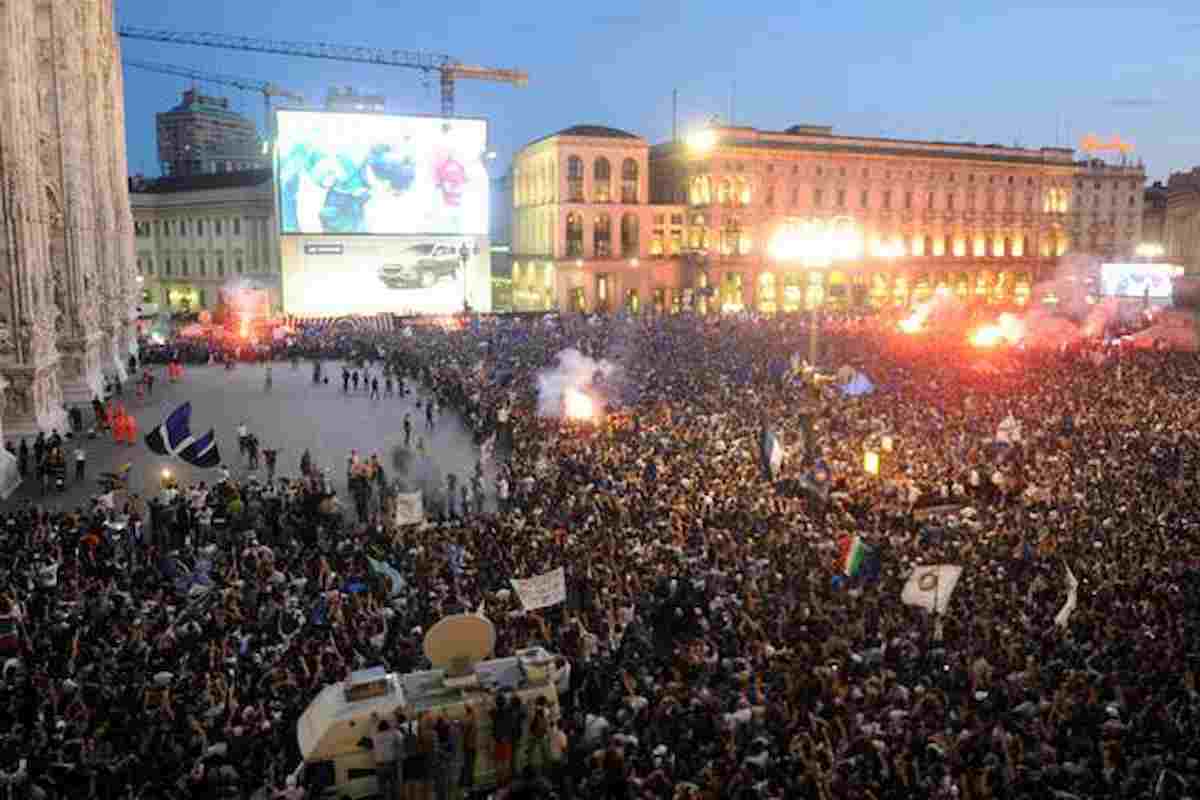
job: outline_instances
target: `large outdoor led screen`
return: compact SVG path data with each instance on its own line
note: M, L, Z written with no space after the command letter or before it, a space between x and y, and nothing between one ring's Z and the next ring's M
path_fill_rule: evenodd
M490 253L487 236L416 236L390 237L376 236L318 237L290 236L281 238L283 306L286 313L304 316L338 316L350 314L451 314L463 311L465 303L480 312L490 311Z
M277 114L276 169L281 235L385 235L464 236L487 234L489 180L483 162L487 140L486 121L475 119L450 119L363 113L344 113L279 110Z
M1172 280L1180 271L1177 266L1166 264L1136 263L1106 263L1101 266L1101 288L1104 295L1116 297L1143 298L1148 295L1151 299L1167 302L1172 301L1173 291Z

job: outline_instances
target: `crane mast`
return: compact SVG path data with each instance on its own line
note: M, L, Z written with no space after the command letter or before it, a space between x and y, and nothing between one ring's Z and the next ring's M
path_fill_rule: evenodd
M229 34L181 32L147 27L122 25L117 28L118 35L126 38L227 49L414 69L429 74L438 73L443 116L454 116L455 82L460 79L483 80L506 83L519 87L528 85L528 73L519 70L491 68L462 64L449 55L416 50L378 48L362 46L276 40Z

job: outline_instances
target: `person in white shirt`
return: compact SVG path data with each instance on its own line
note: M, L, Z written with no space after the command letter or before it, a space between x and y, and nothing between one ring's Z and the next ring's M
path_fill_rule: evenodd
M76 467L76 481L83 481L85 477L86 463L86 451L81 447L77 447L74 452L75 463Z

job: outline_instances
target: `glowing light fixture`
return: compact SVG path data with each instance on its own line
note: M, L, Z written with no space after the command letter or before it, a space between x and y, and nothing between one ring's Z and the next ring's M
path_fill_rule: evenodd
M706 154L712 151L716 145L717 141L717 134L715 130L711 128L702 128L692 133L687 137L686 144L688 149L694 153L701 154Z

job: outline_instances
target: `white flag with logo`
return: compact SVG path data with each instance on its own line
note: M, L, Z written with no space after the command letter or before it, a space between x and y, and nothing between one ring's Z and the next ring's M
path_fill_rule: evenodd
M511 579L511 584L526 611L531 611L565 602L566 598L565 575L564 568L560 567L552 571L526 579Z
M425 520L422 495L420 491L408 493L401 493L396 495L394 520L396 525L403 525L420 524Z
M957 565L933 565L929 566L919 566L915 568L903 587L901 599L904 604L922 607L939 614L944 613L949 603L952 594L962 572L962 567Z
M1077 599L1079 583L1068 565L1067 570L1067 576L1068 594L1067 599L1063 606L1055 617L1055 624L1059 627L1066 627L1070 617L1077 605Z

